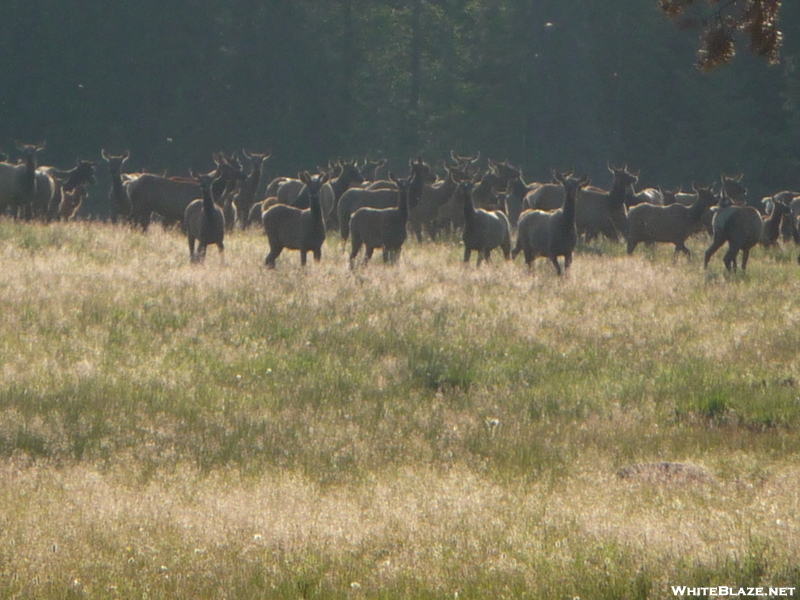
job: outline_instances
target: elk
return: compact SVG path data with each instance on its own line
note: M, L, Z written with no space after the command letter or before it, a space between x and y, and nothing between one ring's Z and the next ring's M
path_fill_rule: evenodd
M129 150L125 150L121 155L114 155L107 153L105 149L101 149L101 156L108 165L111 181L111 185L108 194L108 198L111 209L111 217L112 223L116 223L120 217L127 218L131 217L131 205L125 185L123 181L122 170L124 164L130 156Z
M450 202L459 182L463 177L458 169L454 167L445 166L447 177L439 182L424 185L419 203L410 211L409 220L409 226L419 242L423 240L422 231L424 227L431 239L435 239L439 230L439 212Z
M218 246L221 262L224 262L224 249L225 219L223 210L214 202L212 194L213 183L216 178L214 172L207 174L201 174L191 170L191 174L197 181L203 198L194 200L186 207L184 215L184 227L187 233L191 263L202 263L205 259L207 246L213 244ZM195 252L195 245L197 241L197 252Z
M690 252L684 243L693 232L707 210L716 203L717 199L711 188L699 188L694 186L697 197L694 203L689 207L677 202L666 206L659 206L647 203L641 203L632 207L628 213L627 222L627 254L632 254L639 243L652 244L656 242L671 243L675 245L675 251L673 259L677 259L678 252L682 252L689 256Z
M358 188L350 188L340 197L337 214L342 242L347 242L350 232L350 216L361 207L384 208L396 207L397 197L397 189L383 189L373 190ZM422 193L422 186L430 174L430 168L419 156L415 162L409 159L409 163L415 184L409 195L409 207L412 211L419 201Z
M763 222L763 226L761 242L764 247L770 247L776 245L780 236L782 224L788 218L791 222L791 210L789 204L779 199L773 199L773 204L771 213L762 217Z
M396 263L407 235L407 225L409 214L409 192L415 175L405 179L398 179L390 171L389 178L396 183L397 189L394 193L396 197L396 206L384 208L362 207L355 211L350 218L349 228L352 234L351 250L349 258L350 268L355 268L355 261L362 245L365 247L365 264L370 260L376 248L382 248L383 263Z
M579 235L584 235L588 242L601 233L612 241L619 241L619 234L626 232L626 201L639 177L628 171L626 165L619 169L608 164L608 169L613 175L612 189L607 192L595 187L589 187L581 190L578 194L576 208L576 222ZM526 196L523 208L550 210L557 208L563 203L563 192L557 184L543 184Z
M506 260L510 257L511 247L511 229L508 218L502 211L496 210L491 211L475 208L471 196L473 184L470 180L459 183L459 195L463 205L464 227L462 235L462 240L464 244L464 263L468 263L473 250L478 253L477 263L478 267L482 260L490 261L491 250L500 247Z
M337 162L341 169L340 173L324 184L320 192L320 201L326 222L326 226L333 227L339 223L336 219L338 202L346 190L355 185L358 185L364 182L364 177L355 160L348 162L342 162L341 159ZM381 164L385 163L385 159Z
M559 255L564 257L564 273L566 273L572 262L572 255L577 243L578 233L576 221L577 217L577 200L580 190L589 185L590 179L585 175L579 179L572 178L573 169L563 174L553 171L554 178L564 187L564 202L561 208L552 212L537 210L527 210L522 213L518 226L517 241L511 257L515 258L520 252L524 254L526 265L531 266L536 257L542 256L550 259L558 275L563 274L558 259Z
M184 178L174 179L145 173L129 183L127 187L132 210L133 220L146 231L151 220L152 213L157 213L167 221L180 222L184 219L186 207L194 200L202 196L197 180ZM241 180L245 178L241 171L227 160L222 153L214 153L215 168L214 189L233 180Z
M269 150L265 153L248 152L246 149L242 149L242 153L250 162L251 168L249 173L245 179L241 182L238 191L232 201L236 209L240 229L246 228L248 224L248 218L255 199L256 195L261 179L263 162L271 157L271 151Z
M37 168L37 153L45 149L45 143L35 144L25 144L16 140L16 147L23 153L23 159L19 164L0 163L0 214L5 213L9 208L14 218L21 216L26 219L30 219L33 215L37 178L36 172Z
M746 270L750 249L758 243L762 237L763 223L759 212L751 206L740 206L732 203L731 199L726 196L723 189L723 197L712 221L713 233L713 239L704 256L704 268L707 268L711 257L724 243L728 242L728 249L722 260L728 272L735 272L737 268L737 260L739 252L742 251L742 271Z
M66 171L59 170L52 167L40 167L52 181L53 190L50 196L49 202L44 212L45 220L56 219L70 219L74 217L81 205L83 200L88 194L84 186L96 183L95 171L96 163L78 158L75 167ZM38 199L39 175L37 171L37 203L44 200L47 193L43 194L41 199ZM74 194L70 193L79 187L83 188Z
M363 175L365 182L373 182L379 179L378 176L378 171L386 165L387 159L372 160L370 157L365 157L360 170Z
M88 195L84 185L75 185L72 189L68 190L63 186L60 193L61 198L56 211L56 218L60 220L70 221L75 219L84 199Z
M477 164L481 156L480 150L475 156L461 156L456 154L454 150L451 150L450 156L454 163L456 168L467 178L473 178L477 176L479 168Z
M321 249L326 237L326 230L319 198L320 189L328 180L328 174L312 176L305 171L299 174L299 178L308 190L310 206L304 209L280 203L272 206L262 213L262 223L269 242L270 249L264 263L269 269L273 269L277 258L285 248L300 251L301 266L306 266L308 251L312 252L315 263L321 260Z

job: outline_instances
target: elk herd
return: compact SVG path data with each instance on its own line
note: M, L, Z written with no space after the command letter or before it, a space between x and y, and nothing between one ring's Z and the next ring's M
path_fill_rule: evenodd
M304 266L309 252L319 262L328 231L337 230L343 244L350 243L349 266L354 269L363 246L365 264L379 248L385 263L396 263L409 233L420 243L460 232L465 264L477 252L477 263L489 261L495 248L511 261L521 253L529 267L538 256L550 260L559 276L569 268L579 239L589 242L601 235L613 241L625 240L629 255L641 244L674 244L675 256L691 254L685 243L691 235L706 234L712 238L704 256L704 268L718 249L729 244L722 262L731 271L746 268L750 250L759 243L768 246L784 241L799 244L800 192L782 191L763 199L758 208L746 202L741 177L722 176L719 186L694 187L691 193L650 188L637 191L638 174L609 165L611 183L608 191L592 185L588 177L554 170L552 182L525 182L520 168L487 158L485 169L480 166L480 155L461 156L452 151L439 170L419 157L408 160L405 177L389 171L384 179L379 176L387 161L332 160L314 173L303 171L296 177L276 177L267 183L263 176L265 163L272 153L241 152L246 167L237 154L213 153L214 169L205 174L191 170L191 177L171 177L149 173L125 173L129 151L116 155L100 151L110 178L106 209L114 223L128 223L146 232L155 215L164 226L179 225L188 239L191 262L203 262L207 246L216 244L222 257L225 235L257 224L264 230L269 248L264 264L271 269L284 249L297 250ZM87 187L95 183L96 162L79 159L71 170L39 165L38 155L46 145L16 142L16 161L0 154L0 215L16 219L49 221L74 219L87 195Z

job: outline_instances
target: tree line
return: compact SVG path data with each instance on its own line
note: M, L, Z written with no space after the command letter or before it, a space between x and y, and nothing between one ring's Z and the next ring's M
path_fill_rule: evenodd
M771 66L745 52L724 68L703 73L695 67L699 36L677 30L654 0L621 0L612 4L581 0L308 0L209 0L202 3L119 0L113 3L88 0L79 4L51 0L11 3L0 26L0 48L6 60L4 85L0 86L0 150L12 148L13 140L47 141L46 163L70 165L77 157L98 158L101 150L130 150L132 167L178 173L207 166L211 150L271 149L270 174L288 174L326 162L330 157L372 154L400 162L420 153L431 160L444 159L451 151L478 152L522 166L527 179L549 178L550 168L575 166L601 185L610 181L607 162L640 169L642 185L687 186L694 180L707 184L721 172L742 172L751 190L797 187L800 128L800 78L797 71L797 3L786 4L780 13L784 36L780 62Z

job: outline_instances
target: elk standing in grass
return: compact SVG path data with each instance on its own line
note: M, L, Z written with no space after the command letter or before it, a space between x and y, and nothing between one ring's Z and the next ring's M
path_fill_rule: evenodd
M390 208L396 206L397 198L397 189L372 189L350 188L339 199L337 214L342 241L346 242L350 234L350 218L357 210L363 207L380 208ZM410 210L414 209L419 201L422 193L422 187L429 176L431 171L429 166L420 157L415 161L409 160L409 166L412 171L416 189L410 194L409 203Z
M695 202L688 207L680 203L673 203L666 206L659 206L645 202L633 206L628 213L627 254L632 254L639 243L651 245L657 242L674 244L675 249L673 260L677 259L679 251L690 257L690 252L685 243L697 226L708 209L716 203L717 199L713 192L710 188L699 188L695 186L696 198Z
M131 215L131 204L123 181L122 168L124 164L130 156L129 150L125 150L121 155L110 155L102 148L101 153L103 160L107 162L111 178L111 184L108 195L109 203L111 207L111 222L116 224L120 217L128 219Z
M364 176L359 168L356 160L343 162L339 158L338 165L341 171L337 176L330 178L328 182L323 186L320 192L320 202L327 227L334 227L338 225L337 216L338 203L342 195L352 186L359 185L364 182Z
M83 200L88 195L84 185L77 185L68 190L63 186L60 193L61 199L57 207L56 218L59 220L69 221L74 220L82 205Z
M573 252L577 243L576 211L577 197L580 190L591 183L586 175L579 179L573 178L571 169L568 173L561 174L554 172L555 179L560 182L564 189L564 202L561 208L553 212L537 210L528 210L522 213L518 226L517 243L511 255L514 259L521 251L524 255L526 264L530 267L536 256L548 257L553 264L558 275L563 274L557 257L564 256L564 274L571 264Z
M791 210L788 204L781 200L776 199L773 202L771 213L762 217L763 221L763 226L761 242L764 247L770 247L776 245L780 236L782 224L786 219L791 219Z
M145 173L129 183L127 187L134 222L140 225L143 231L147 230L153 213L159 214L168 222L179 222L183 220L186 208L192 201L201 197L200 188L196 180L183 178L174 179ZM227 160L222 153L214 153L215 167L214 194L220 193L229 180L241 180L245 178L241 170Z
M351 242L351 251L349 259L351 269L355 267L355 261L362 245L365 247L365 264L370 260L376 248L382 248L383 263L396 263L399 257L402 246L407 236L407 226L409 214L409 191L413 177L405 179L397 179L393 173L389 173L389 177L397 186L395 193L397 206L386 208L362 207L355 211L350 218L349 229L352 237Z
M326 237L326 229L319 198L320 190L329 178L327 174L311 176L308 172L301 172L300 179L309 191L310 208L302 209L285 204L277 204L268 208L262 215L262 222L271 249L265 259L265 265L271 269L275 267L275 261L285 248L300 251L301 265L306 266L308 251L312 252L315 262L319 262L321 258L321 249Z
M263 162L271 157L271 150L264 153L252 153L243 148L242 153L251 162L251 169L245 180L241 182L238 192L233 199L237 214L240 228L243 229L247 227L249 221L249 217L261 179L262 173Z
M96 162L83 160L79 158L73 168L67 171L62 171L52 167L45 167L47 175L53 180L53 192L45 211L42 211L46 220L58 219L69 220L74 218L88 194L84 186L96 184L95 170ZM40 207L37 207L37 212L41 211Z
M477 263L478 267L482 260L490 261L491 251L495 248L500 248L507 260L510 256L511 248L511 230L508 218L502 211L496 210L491 211L474 208L471 192L474 184L470 181L460 182L458 193L463 204L464 228L462 235L462 240L464 244L464 263L468 263L473 250L478 253Z
M579 235L584 235L587 242L601 234L613 241L618 241L621 234L626 232L626 201L638 179L636 175L628 171L626 167L618 168L608 165L608 169L613 173L613 180L611 190L607 191L594 187L588 187L579 191L576 203L576 225ZM559 184L542 184L527 196L522 207L550 211L563 205L564 192Z
M215 172L208 174L201 174L191 171L192 176L197 180L203 198L192 201L185 209L184 222L184 227L187 233L190 252L190 262L199 263L205 260L207 245L214 244L219 248L221 261L224 262L224 247L225 221L223 210L214 202L212 189L215 178ZM199 243L195 253L195 242Z
M724 243L728 242L728 250L722 259L728 272L735 272L737 268L737 258L740 250L742 254L742 271L746 270L750 249L761 241L762 236L763 224L761 216L757 210L750 206L740 206L731 204L727 196L723 196L720 207L716 212L712 220L713 234L713 241L706 251L704 259L704 268L708 268L708 263L713 255Z
M17 141L16 146L23 154L23 160L18 164L0 163L0 215L10 208L13 218L22 217L28 219L32 218L34 205L37 179L37 153L45 148L45 143L35 144L24 144Z

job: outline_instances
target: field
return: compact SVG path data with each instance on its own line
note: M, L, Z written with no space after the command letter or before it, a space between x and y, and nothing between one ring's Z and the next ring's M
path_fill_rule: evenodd
M747 274L725 275L719 252L703 271L704 238L690 241L693 257L673 264L671 248L663 246L626 257L622 246L604 242L581 248L567 277L560 279L543 259L529 273L521 262L463 267L457 242L407 244L398 267L375 263L350 273L336 236L329 236L321 262L300 270L298 253L284 252L273 272L263 268L267 240L254 231L229 236L224 267L212 248L204 266L191 265L183 236L153 228L146 234L99 223L40 225L1 221L0 233L0 598L74 599L419 598L669 598L672 586L800 586L800 461L800 274L795 249L753 250Z

